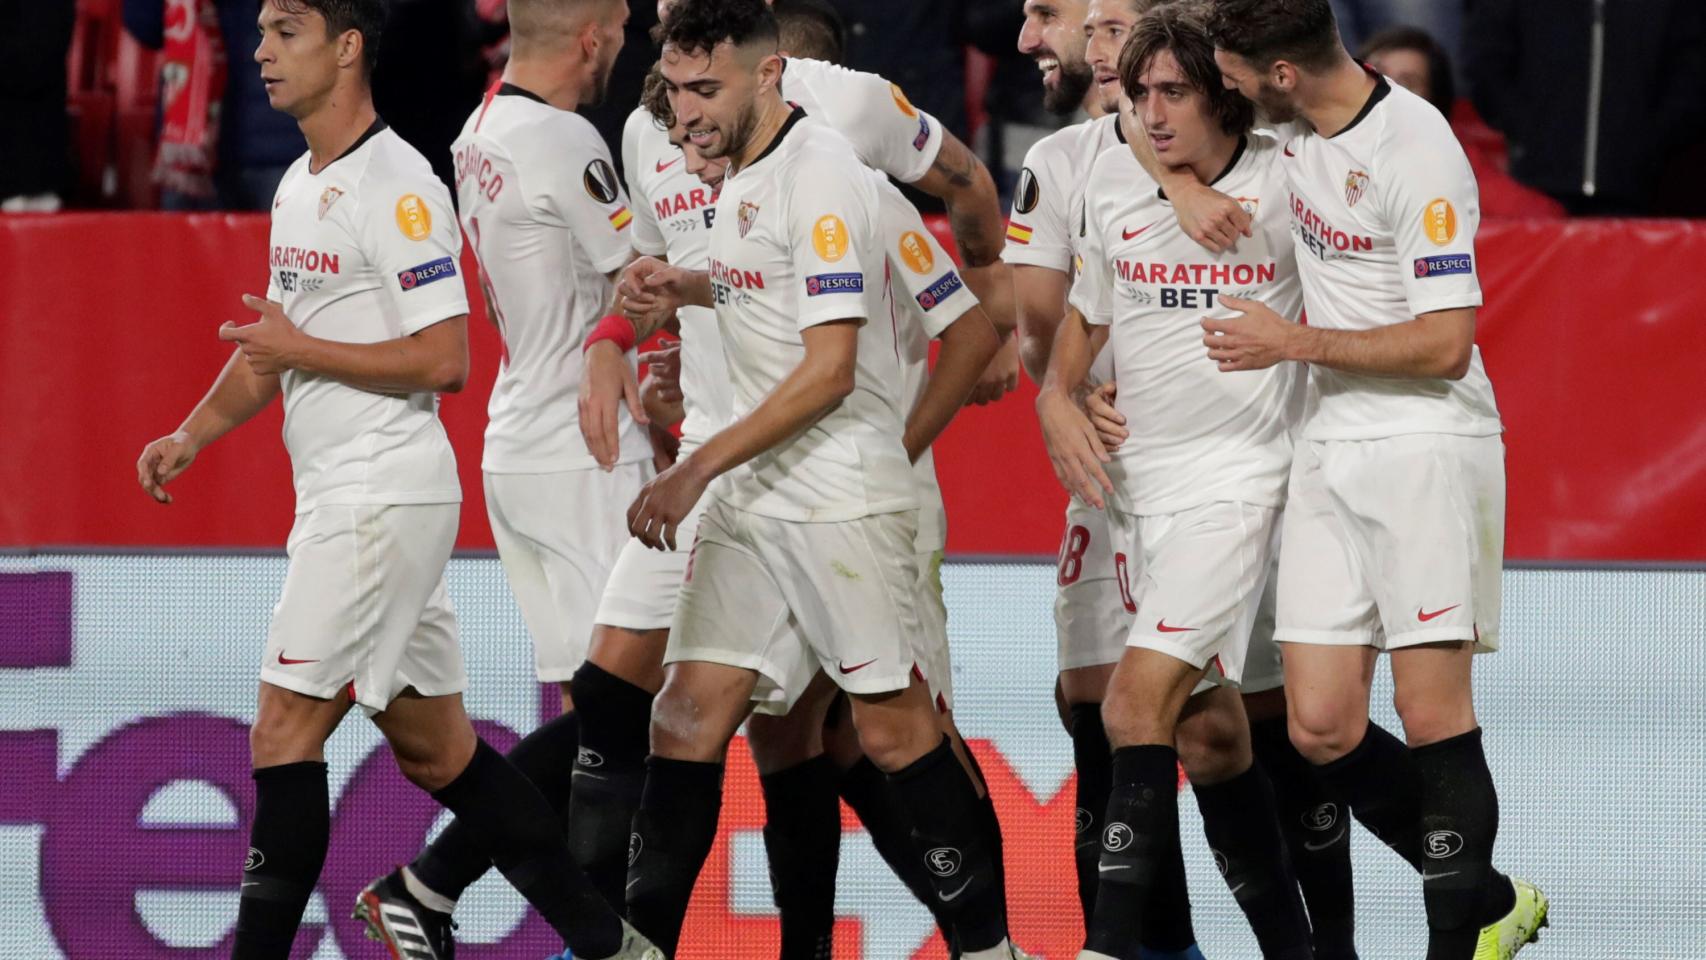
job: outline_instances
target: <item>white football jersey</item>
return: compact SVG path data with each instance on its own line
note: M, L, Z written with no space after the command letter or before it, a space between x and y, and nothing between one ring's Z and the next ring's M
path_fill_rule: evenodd
M929 343L979 303L950 257L926 226L914 205L884 177L873 172L871 176L879 194L881 227L888 263L891 308L898 328L900 358L905 370L904 409L909 416L922 397L929 381ZM946 548L946 514L931 449L926 449L913 464L919 499L919 520L915 543L919 553L932 553Z
M805 356L802 331L819 324L850 319L860 321L854 392L796 436L734 469L714 489L714 495L737 508L788 521L841 521L917 507L914 476L902 443L904 420L903 381L896 330L885 302L884 257L875 186L844 137L797 109L761 156L724 179L710 238L709 269L712 293L734 391L734 417L745 416L798 366Z
M578 428L578 392L585 338L608 307L613 287L606 274L623 266L630 254L628 230L633 217L604 143L591 123L576 113L555 108L529 92L507 83L494 87L468 119L453 146L461 220L478 259L482 282L503 342L503 355L489 403L482 468L491 473L540 473L586 469L597 466ZM650 443L623 406L618 409L621 463L650 458Z
M469 311L458 267L461 242L448 192L421 155L378 120L355 145L315 174L306 153L288 168L275 193L270 231L268 299L282 303L285 315L302 331L320 339L350 343L376 343L408 336ZM285 415L283 437L291 459L298 515L326 505L450 503L462 499L452 450L438 415L434 393L384 393L359 388L322 376L289 369L280 375Z
M1323 329L1366 330L1403 322L1432 311L1478 306L1483 302L1474 260L1474 238L1480 219L1477 185L1464 153L1445 119L1428 102L1376 75L1377 88L1353 124L1330 138L1303 131L1283 144L1284 166L1290 189L1288 208L1304 283L1309 325ZM1311 367L1311 410L1303 431L1308 439L1372 439L1412 433L1491 435L1502 431L1497 405L1477 347L1473 349L1469 372L1460 380L1373 377L1318 366Z
M1035 143L1027 153L1015 192L1002 258L1008 264L1036 266L1056 270L1072 277L1078 273L1084 237L1084 203L1092 166L1104 151L1125 141L1115 113L1060 129ZM1105 350L1093 360L1089 380L1099 384L1113 378L1113 360Z
M1261 301L1294 322L1302 309L1302 291L1284 208L1286 194L1278 141L1253 133L1242 139L1236 155L1212 186L1237 200L1254 215L1254 237L1241 239L1235 250L1212 255L1180 228L1173 208L1123 143L1107 150L1091 168L1083 267L1069 300L1092 324L1112 325L1105 353L1113 357L1119 407L1131 432L1110 466L1122 511L1142 515L1169 514L1213 501L1239 501L1266 507L1282 507L1291 458L1293 427L1301 411L1303 368L1289 361L1261 371L1221 372L1203 347L1202 318L1234 315L1218 302L1221 295Z
M782 98L803 108L812 117L846 137L860 161L907 184L915 181L927 173L939 153L945 133L939 121L910 104L900 87L874 74L852 70L825 61L785 57L781 86Z
M706 269L711 226L716 214L716 194L686 170L683 154L642 106L629 115L624 128L622 150L635 217L631 240L635 250L645 255L665 256L670 263L692 270ZM686 305L677 311L681 344L681 385L685 418L681 427L681 456L685 456L729 422L734 401L714 310Z

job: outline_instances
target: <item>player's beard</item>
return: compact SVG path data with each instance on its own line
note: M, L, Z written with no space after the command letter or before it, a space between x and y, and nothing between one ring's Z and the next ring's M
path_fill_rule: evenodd
M754 101L747 104L737 116L732 127L725 129L719 127L719 131L722 135L718 137L716 147L711 150L699 148L701 156L706 159L718 159L726 157L732 157L746 148L754 133L757 123L758 104Z
M1252 101L1262 119L1269 123L1278 124L1288 123L1296 119L1298 115L1297 109L1283 93L1263 79L1255 97Z
M1081 59L1073 62L1057 57L1056 82L1052 87L1044 86L1043 103L1046 110L1057 116L1070 116L1080 109L1082 102L1094 79L1094 74L1088 63Z

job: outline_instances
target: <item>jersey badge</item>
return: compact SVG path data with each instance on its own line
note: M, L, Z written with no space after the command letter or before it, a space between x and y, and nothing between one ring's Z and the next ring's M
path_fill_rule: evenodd
M596 202L609 204L616 201L619 194L616 175L610 164L601 158L590 161L583 174L583 185L587 192Z
M916 151L923 151L928 143L931 133L928 119L925 116L919 115L919 130L912 143L913 146Z
M814 225L812 236L813 247L818 256L826 262L837 262L845 256L849 248L849 238L847 228L840 218L832 214L820 216Z
M825 294L848 293L863 293L863 275L856 272L812 275L805 279L807 297L813 297Z
M741 201L737 213L738 233L740 238L745 238L754 224L760 209L758 205L747 201Z
M402 290L408 291L443 278L456 276L457 272L454 258L444 257L439 259L404 270L397 275Z
M1239 204L1242 209L1253 218L1257 216L1259 208L1259 198L1253 197L1235 197L1235 202Z
M395 217L397 226L404 236L413 241L424 241L430 237L432 229L432 218L430 210L422 199L417 195L410 193L399 198L395 207Z
M331 208L345 192L335 187L327 187L323 192L319 200L318 211L318 219L323 220Z
M897 107L902 114L910 118L917 116L917 111L910 103L903 90L898 84L890 83L891 95Z
M1369 184L1370 178L1366 172L1359 170L1349 170L1347 174L1344 187L1347 206L1354 207L1363 196Z
M1014 211L1021 214L1031 213L1036 207L1040 199L1040 187L1034 174L1030 168L1024 166L1021 170L1017 186L1014 193Z
M1026 246L1031 240L1033 232L1031 228L1016 221L1010 221L1007 228L1006 237L1011 242Z
M609 214L608 218L614 229L620 231L626 227L632 221L633 216L630 210L625 206L621 206L614 212Z
M928 289L917 294L915 298L924 311L932 310L936 305L964 287L959 274L953 271L949 271L933 283Z
M901 235L898 247L901 261L914 273L926 274L934 268L934 258L926 238L915 231L907 231Z
M1457 231L1457 219L1454 207L1447 198L1436 198L1429 202L1422 214L1422 226L1424 233L1431 242L1437 246L1445 246L1455 238Z
M1472 256L1468 254L1447 254L1414 259L1414 275L1417 279L1456 274L1468 274L1473 272Z

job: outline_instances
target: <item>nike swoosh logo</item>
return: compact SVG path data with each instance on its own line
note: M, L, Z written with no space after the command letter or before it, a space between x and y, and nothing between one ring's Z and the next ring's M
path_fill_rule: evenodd
M247 881L241 883L241 888L246 888L254 886L259 885L259 881Z
M1200 628L1184 628L1166 625L1163 617L1157 624L1156 631L1163 633L1186 632L1195 632Z
M1152 223L1139 228L1133 232L1122 228L1122 240L1128 241L1138 236L1155 225Z
M684 157L678 156L667 163L660 162L656 162L655 171L659 173L663 172L676 163L680 161Z
M1242 882L1235 886L1230 889L1230 893L1234 895L1245 886L1247 885L1247 882Z
M838 669L840 673L844 675L853 673L866 667L877 661L874 657L873 659L850 667L843 665L838 662Z
M1133 867L1128 864L1115 864L1111 865L1103 864L1098 864L1098 873L1108 873L1121 870L1131 869Z
M1288 145L1282 147L1283 154L1287 157L1294 157L1295 155L1290 149Z
M1319 852L1335 845L1344 837L1346 828L1342 828L1334 837L1328 840L1316 843L1305 841L1303 845L1306 851L1313 852Z
M293 659L285 657L282 651L278 655L278 662L282 665L293 665L314 663L321 662L316 659Z
M1421 877L1423 881L1445 878L1459 874L1462 871L1453 871L1438 873L1429 873L1424 871Z
M1422 622L1428 622L1446 613L1459 608L1462 604L1457 604L1430 613L1426 612L1419 608L1417 616L1418 620Z
M627 880L624 890L630 889L639 882L641 878L637 877Z
M959 888L950 893L945 893L939 894L941 901L945 903L953 901L967 889L972 881L969 877Z

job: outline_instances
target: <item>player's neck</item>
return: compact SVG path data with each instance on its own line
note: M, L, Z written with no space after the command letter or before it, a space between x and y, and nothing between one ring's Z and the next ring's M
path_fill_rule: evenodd
M1237 152L1241 138L1236 135L1217 140L1203 156L1187 165L1195 175L1199 182L1206 185L1213 183L1226 173L1227 169Z
M1345 129L1363 109L1376 83L1373 77L1347 54L1327 74L1313 79L1301 99L1299 111L1314 129L1323 136L1330 137Z
M761 108L761 113L751 136L731 162L731 171L743 169L767 149L786 123L793 109L779 94L765 95Z
M364 83L349 89L334 89L324 103L308 114L298 119L298 125L308 145L310 156L310 171L316 173L348 151L372 126L377 118L370 90Z
M559 110L574 111L582 104L588 85L581 75L578 61L564 65L561 58L555 58L556 62L539 59L513 59L505 66L503 81L528 91Z

